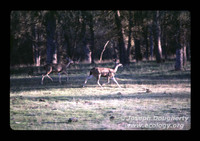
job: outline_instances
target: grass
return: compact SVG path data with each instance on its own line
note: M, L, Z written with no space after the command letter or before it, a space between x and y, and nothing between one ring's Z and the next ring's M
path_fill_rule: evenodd
M55 74L51 75L55 82L51 82L48 78L44 78L44 85L40 85L41 75L37 75L35 70L32 75L26 74L26 68L20 68L20 73L12 69L10 77L10 127L14 130L189 130L191 126L191 106L191 101L190 97L191 93L190 66L189 61L184 71L174 71L174 61L170 61L163 64L158 64L154 62L146 62L132 63L129 68L119 68L116 77L122 88L118 88L116 84L111 81L111 84L106 85L102 88L98 87L95 79L88 80L86 87L82 88L85 77L89 74L89 70L92 66L85 64L74 66L69 69L69 81L67 81L63 78L62 84L59 84L57 75ZM99 66L112 67L111 63L103 63ZM77 122L70 122L69 118L76 118ZM105 82L107 79L101 78L100 83Z

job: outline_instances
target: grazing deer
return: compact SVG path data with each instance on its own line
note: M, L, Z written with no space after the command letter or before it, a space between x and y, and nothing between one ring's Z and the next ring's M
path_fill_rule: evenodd
M121 88L114 76L118 69L118 67L123 66L122 64L118 63L118 65L117 63L113 69L109 68L105 68L95 67L90 70L90 74L86 79L83 85L83 87L85 86L89 78L90 80L93 76L96 77L97 81L97 84L101 87L103 86L98 82L100 81L100 77L107 77L107 83L111 82L110 81L110 78L117 84L119 88Z
M52 81L54 80L48 75L53 72L57 72L59 77L59 81L61 84L61 73L64 73L66 76L67 81L68 79L68 75L66 71L66 70L72 62L73 63L75 62L70 59L66 57L67 62L68 61L67 65L66 63L54 64L49 64L45 66L46 71L45 75L42 75L41 85L42 84L43 86L43 81L46 76Z

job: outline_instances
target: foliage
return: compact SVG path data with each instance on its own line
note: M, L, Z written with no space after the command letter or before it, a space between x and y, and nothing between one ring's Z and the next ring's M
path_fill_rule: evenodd
M110 41L103 55L103 59L106 60L117 58L122 61L124 57L129 60L124 62L127 63L133 59L137 59L141 60L144 56L147 59L154 57L156 55L155 48L155 41L153 50L152 42L156 38L152 36L155 34L157 29L153 27L155 11L128 11L124 10L120 11L105 10L99 11L100 10L92 11L76 11L71 10L67 11L12 11L10 15L10 46L10 65L28 64L32 64L39 66L42 64L46 64L48 59L47 40L47 14L53 12L55 17L55 34L52 40L55 45L54 54L58 63L67 56L77 60L92 60L92 64L95 60L99 60L100 54L106 42ZM166 60L169 55L174 55L177 47L177 42L182 45L187 44L188 57L190 57L190 11L159 11L159 17L157 17L161 31L161 42L163 53ZM122 30L124 46L119 45L119 40L121 40L120 32ZM119 18L121 26L117 25L116 13L121 13ZM135 45L135 41L139 41L139 45ZM180 40L177 37L179 33L181 35ZM120 55L121 51L126 52Z

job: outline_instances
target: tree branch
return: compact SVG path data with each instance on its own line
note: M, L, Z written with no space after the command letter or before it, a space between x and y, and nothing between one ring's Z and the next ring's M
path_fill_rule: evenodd
M107 45L109 42L108 40L106 43L107 44L105 44L103 49L101 53L99 62L103 61L102 60L102 57Z

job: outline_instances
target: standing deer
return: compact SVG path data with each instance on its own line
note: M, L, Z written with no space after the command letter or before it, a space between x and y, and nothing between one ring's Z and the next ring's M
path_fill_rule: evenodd
M66 70L72 62L73 63L75 62L70 59L66 57L67 62L68 61L67 65L66 63L54 64L49 64L45 66L46 71L45 75L42 75L41 85L42 84L43 86L43 81L46 76L52 81L54 80L48 75L53 72L57 72L59 77L59 81L61 84L61 73L64 73L66 76L67 81L68 79L68 75L66 71Z
M90 80L93 76L96 77L97 81L97 84L101 87L103 86L99 83L101 75L103 77L107 77L107 85L110 81L110 78L117 84L119 88L121 88L114 76L118 69L118 67L122 66L123 68L123 65L119 63L118 64L117 63L113 69L109 68L105 68L95 67L90 70L90 74L86 79L83 85L83 87L85 86L89 78Z

